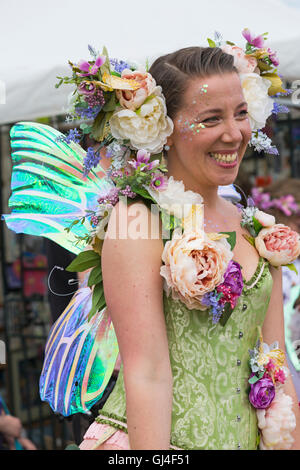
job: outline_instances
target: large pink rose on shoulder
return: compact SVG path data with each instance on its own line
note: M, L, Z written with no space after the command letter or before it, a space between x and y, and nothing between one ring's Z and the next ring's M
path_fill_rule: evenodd
M239 47L226 44L226 45L222 46L222 50L226 53L232 55L234 58L234 65L237 69L239 73L250 73L254 72L257 66L257 62L256 58L248 55Z
M223 238L217 241L212 240L203 232L188 232L178 236L175 230L172 240L166 242L162 257L164 264L161 268L160 273L164 277L168 294L171 292L173 299L180 300L190 309L206 310L208 306L204 306L201 302L204 294L211 291L218 285L223 282L225 273L229 262L233 256L229 243Z
M280 266L292 263L300 254L300 237L298 233L292 230L288 226L281 224L275 224L272 226L261 230L255 240L255 245L259 255L266 259L274 266Z
M140 88L136 90L117 90L116 95L119 101L120 105L124 108L132 110L136 110L143 104L147 97L151 95L156 87L156 83L153 77L149 73L145 73L138 71L130 71L129 69L125 69L122 73L122 78L127 79L134 80L140 84Z

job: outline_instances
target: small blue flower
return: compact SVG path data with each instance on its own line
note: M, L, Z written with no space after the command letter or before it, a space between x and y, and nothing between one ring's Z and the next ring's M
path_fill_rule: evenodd
M273 108L272 113L274 114L285 113L289 113L289 109L288 107L283 105L276 102L273 103Z
M92 168L96 168L98 164L101 159L100 152L93 149L93 147L89 147L87 150L86 154L83 164L84 168L83 174L84 178L89 172Z
M56 138L56 141L59 142L64 142L68 144L70 144L72 141L76 143L79 143L81 138L81 135L78 129L72 129L64 136L62 136L62 135Z
M122 74L122 71L125 69L130 69L130 68L129 64L122 60L118 61L120 60L114 59L110 59L110 62L114 69L114 71L120 74Z
M209 313L213 315L212 321L215 325L219 321L223 313L223 306L219 304L219 300L220 294L214 291L213 292L209 292L204 295L202 299L202 303L207 306L211 308Z

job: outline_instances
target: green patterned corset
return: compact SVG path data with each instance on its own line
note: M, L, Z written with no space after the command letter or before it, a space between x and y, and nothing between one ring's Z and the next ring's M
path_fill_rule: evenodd
M253 349L259 337L259 329L263 323L269 302L272 288L272 279L267 263L261 259L253 278L244 284L243 294L225 326L212 323L212 316L206 311L190 310L182 303L164 295L164 306L173 376L173 396L171 448L192 449L211 449L215 450L230 449L256 449L258 430L255 410L250 404L248 397L249 386L247 382L250 374L248 349ZM96 420L127 431L126 422L126 405L122 366L116 385Z

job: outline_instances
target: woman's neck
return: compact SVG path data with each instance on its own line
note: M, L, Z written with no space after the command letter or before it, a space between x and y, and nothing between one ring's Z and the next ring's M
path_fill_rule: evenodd
M204 202L206 210L214 210L221 204L222 198L218 194L218 186L212 185L207 185L200 182L195 179L189 175L189 177L180 177L174 172L168 171L168 177L173 176L174 180L183 181L186 191L190 190L199 194L203 197Z

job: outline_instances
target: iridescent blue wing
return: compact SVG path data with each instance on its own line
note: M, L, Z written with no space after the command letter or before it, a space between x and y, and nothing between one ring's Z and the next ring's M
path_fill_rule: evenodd
M119 352L118 345L113 326L105 308L96 314L88 322L88 314L91 308L92 292L90 288L84 287L77 291L63 313L52 327L46 344L44 364L40 380L40 396L43 401L47 401L55 412L67 416L77 413L85 413L101 398L113 371Z
M86 153L77 143L68 144L58 139L65 137L60 132L49 126L32 122L20 122L11 128L11 142L13 167L11 185L12 193L8 203L13 213L2 216L10 229L16 232L47 237L77 255L84 247L78 246L76 236L83 237L88 234L91 228L88 217L82 224L78 223L72 227L72 231L68 233L64 230L73 222L86 216L87 211L97 209L97 200L101 194L106 193L112 184L105 178L105 171L98 164L97 171L91 171L87 177L83 180L83 160Z

